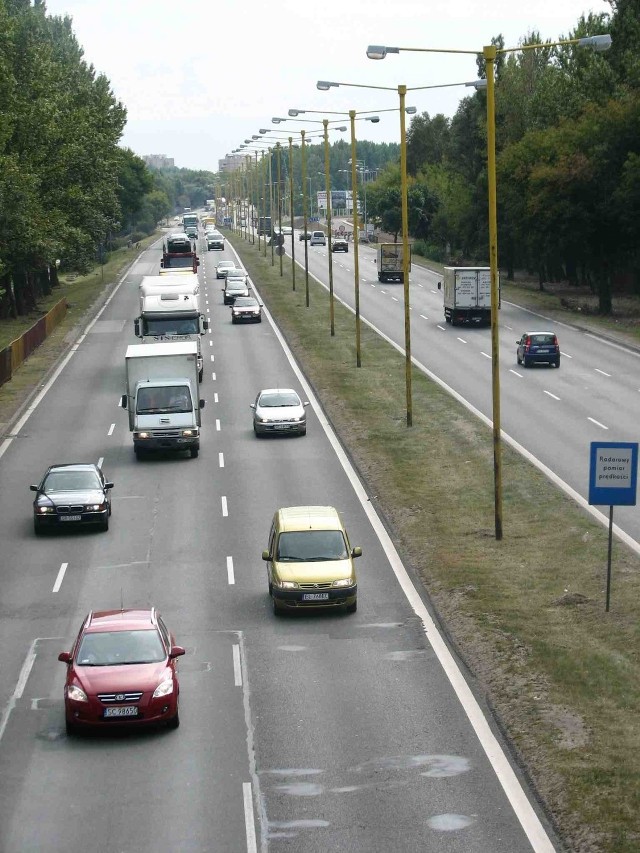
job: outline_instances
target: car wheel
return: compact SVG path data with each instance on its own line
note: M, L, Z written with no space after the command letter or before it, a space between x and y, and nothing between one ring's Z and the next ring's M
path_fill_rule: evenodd
M105 520L101 525L101 529L104 533L105 532L109 530L109 517L108 514Z
M347 613L355 613L357 610L357 598L352 604L346 605L346 609L345 607Z
M198 375L198 381L201 382L203 381L204 369L203 367L199 372Z
M195 447L191 447L193 448L190 448L190 454L191 458L197 458L199 454L199 448Z
M282 613L282 609L276 598L272 595L271 594L273 612L275 616L280 616Z
M554 363L556 368L559 368L560 366L560 356L558 356L555 361Z
M176 730L179 727L180 723L179 711L176 711L175 715L167 721L166 725L168 729Z
M517 364L520 365L521 363L521 359L519 355L517 353Z
M525 369L530 367L530 362L528 361L526 357L524 357L522 361L522 363Z
M301 429L298 434L301 437L306 436L306 427L302 429Z
M262 433L258 431L258 430L254 425L254 433L256 438L261 438L263 434Z

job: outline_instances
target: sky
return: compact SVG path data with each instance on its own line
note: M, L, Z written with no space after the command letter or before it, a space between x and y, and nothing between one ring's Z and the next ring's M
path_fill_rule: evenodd
M494 0L486 5L468 0L353 0L329 3L287 0L145 0L45 0L48 14L72 17L74 32L87 62L106 75L117 98L127 107L128 119L121 143L139 155L162 154L174 158L177 167L218 171L218 161L263 128L294 135L319 128L324 117L340 122L349 118L331 112L391 110L381 114L378 125L361 119L356 126L357 138L380 142L399 142L397 85L435 86L476 80L478 75L475 56L404 52L376 62L365 57L368 44L478 51L497 34L504 35L506 47L516 47L529 33L538 32L544 41L568 37L582 15L612 13L606 0ZM416 106L418 113L454 115L460 100L471 92L459 86L407 94L406 106ZM390 87L392 91L342 87L325 92L316 90L317 80ZM307 110L308 123L289 121L276 127L271 117L286 116L290 108ZM336 131L329 136L333 140L350 136Z

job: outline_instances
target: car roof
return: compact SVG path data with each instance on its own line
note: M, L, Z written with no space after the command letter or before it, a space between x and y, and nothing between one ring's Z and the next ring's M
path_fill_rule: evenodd
M532 335L556 335L554 334L556 333L551 330L535 330L531 331L527 331L523 334Z
M85 632L139 630L148 629L157 625L157 613L154 607L150 609L127 609L90 611L85 624Z
M100 470L95 463L62 463L60 464L54 464L48 467L48 472L64 470L85 471L89 470L94 471L98 471Z
M233 261L229 260L222 260L217 263L218 267L222 266L226 266L235 267L235 265Z
M298 506L280 508L277 512L280 521L279 526L281 531L290 532L304 530L342 530L343 526L338 513L334 507L328 506Z
M261 389L259 393L260 395L270 393L293 393L297 394L297 390L290 388L267 388L265 389Z

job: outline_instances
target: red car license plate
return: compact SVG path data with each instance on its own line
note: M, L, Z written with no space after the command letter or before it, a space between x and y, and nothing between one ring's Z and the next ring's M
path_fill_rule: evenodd
M138 716L139 710L137 706L122 706L118 707L110 707L105 709L104 714L104 718L123 717L131 717Z

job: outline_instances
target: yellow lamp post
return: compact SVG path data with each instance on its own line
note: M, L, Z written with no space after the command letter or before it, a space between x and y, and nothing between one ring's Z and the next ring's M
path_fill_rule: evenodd
M497 55L552 46L573 45L590 48L598 52L606 50L611 46L611 35L605 34L582 38L500 49L493 45L486 46L480 51L448 49L395 47L371 45L367 48L367 57L373 60L382 60L390 53L413 52L482 55L485 60L487 79L487 155L490 271L491 285L492 390L494 466L494 500L495 536L498 541L503 538L502 497L501 418L500 411L498 308L499 303L497 237L497 192L495 146L495 113L494 64Z

